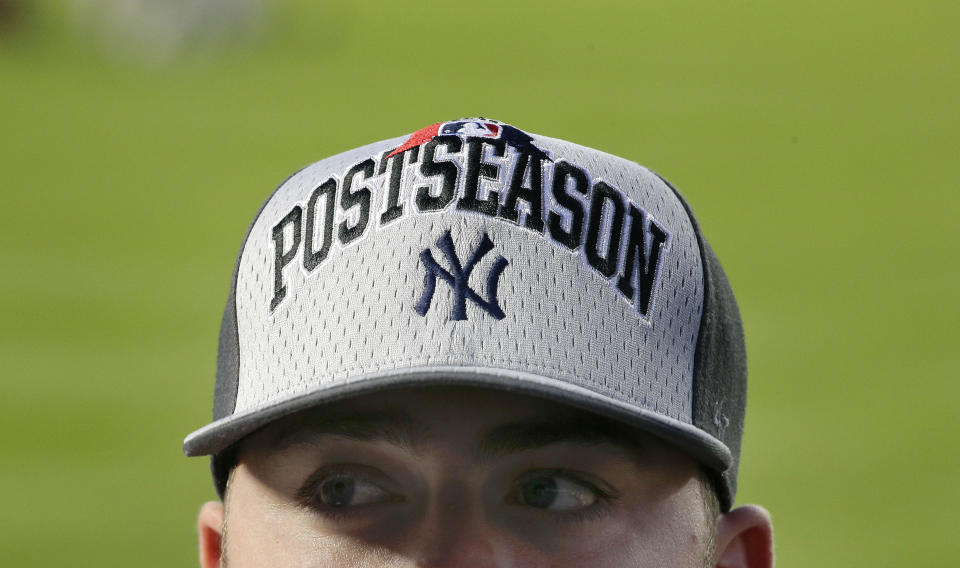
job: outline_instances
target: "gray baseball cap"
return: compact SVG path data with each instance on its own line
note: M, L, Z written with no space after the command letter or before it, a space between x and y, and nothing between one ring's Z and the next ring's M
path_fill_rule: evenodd
M244 436L281 417L342 398L398 386L429 385L480 386L536 395L605 415L658 436L689 453L713 473L724 511L733 504L746 398L746 355L738 308L724 272L680 194L656 173L626 159L559 139L530 134L496 120L474 118L434 124L409 135L377 142L313 163L288 177L263 204L247 233L238 256L220 332L213 422L188 435L182 448L188 456L209 455L222 455Z

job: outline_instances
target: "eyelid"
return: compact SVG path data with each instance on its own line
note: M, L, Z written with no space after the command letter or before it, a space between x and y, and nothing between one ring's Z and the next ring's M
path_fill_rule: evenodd
M300 505L312 509L316 508L315 500L322 482L332 477L339 475L351 476L372 484L398 499L402 500L397 486L388 476L378 469L367 465L346 463L339 463L322 466L308 477L295 494Z
M582 486L594 492L600 500L609 503L619 498L620 494L615 488L595 475L577 470L562 468L549 468L526 471L515 478L508 498L514 494L515 488L525 481L547 476L557 476Z

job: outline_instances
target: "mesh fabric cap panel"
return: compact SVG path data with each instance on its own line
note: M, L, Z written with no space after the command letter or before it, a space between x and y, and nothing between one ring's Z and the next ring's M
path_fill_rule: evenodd
M698 246L684 208L659 179L634 163L574 145L538 139L538 144L623 191L673 232L661 279L668 287L656 292L651 327L641 324L633 307L575 253L530 230L477 214L450 209L440 213L415 213L372 231L342 250L336 244L325 263L312 274L288 267L290 295L271 316L268 303L273 295L271 229L296 202L304 205L314 187L355 163L399 144L397 140L320 162L289 180L268 203L252 230L240 266L236 293L240 352L240 378L235 413L249 412L278 400L342 382L361 375L423 365L467 365L517 369L567 381L685 422L690 422L694 348L699 328L703 280ZM423 289L423 270L418 256L425 248L436 248L436 240L449 228L461 258L466 258L485 232L510 264L500 282L499 297L507 318L498 322L469 302L467 321L450 321L452 292L440 285L431 310L423 318L412 309ZM485 256L475 273L478 281L495 255ZM413 179L404 184L406 189L422 185L427 180Z
M694 367L693 420L694 424L725 444L730 450L732 459L730 467L719 474L719 497L723 509L728 510L732 505L735 494L746 406L747 384L747 364L744 334L738 307L727 277L717 257L704 236L688 205L676 188L664 180L686 207L696 229L704 262L705 302Z

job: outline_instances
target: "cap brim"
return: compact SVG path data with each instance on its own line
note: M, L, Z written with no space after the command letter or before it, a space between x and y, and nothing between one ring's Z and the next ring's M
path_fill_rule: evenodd
M482 387L536 396L612 418L661 438L684 451L712 470L723 473L732 463L730 450L722 442L690 424L616 400L584 388L551 378L518 371L488 368L451 366L413 368L357 377L344 384L289 398L268 406L222 418L188 435L184 441L183 450L187 456L213 455L222 451L258 429L284 416L346 398L400 387L453 386Z

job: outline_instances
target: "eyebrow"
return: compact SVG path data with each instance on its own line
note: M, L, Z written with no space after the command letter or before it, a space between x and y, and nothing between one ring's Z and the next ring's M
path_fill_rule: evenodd
M613 445L636 456L641 454L642 444L629 427L601 417L575 411L544 414L496 426L481 435L477 445L478 455L483 461L563 443L592 446ZM366 442L385 442L410 451L415 451L432 436L427 428L405 412L358 412L349 414L334 414L315 416L290 423L278 433L273 441L274 447L281 449L304 443L316 443L319 438L330 436Z
M628 427L603 418L583 413L576 412L545 415L530 419L512 422L493 428L482 437L479 446L480 455L486 459L493 459L516 453L534 450L554 444L566 443L591 446L612 445L633 454L639 454L642 446L638 439L632 435Z
M280 431L273 442L275 447L282 449L302 443L315 443L317 439L326 436L332 436L360 441L371 442L382 441L409 450L414 450L427 436L426 430L407 414L399 412L359 412L348 414L337 414L313 416L306 420L299 420L288 425Z

